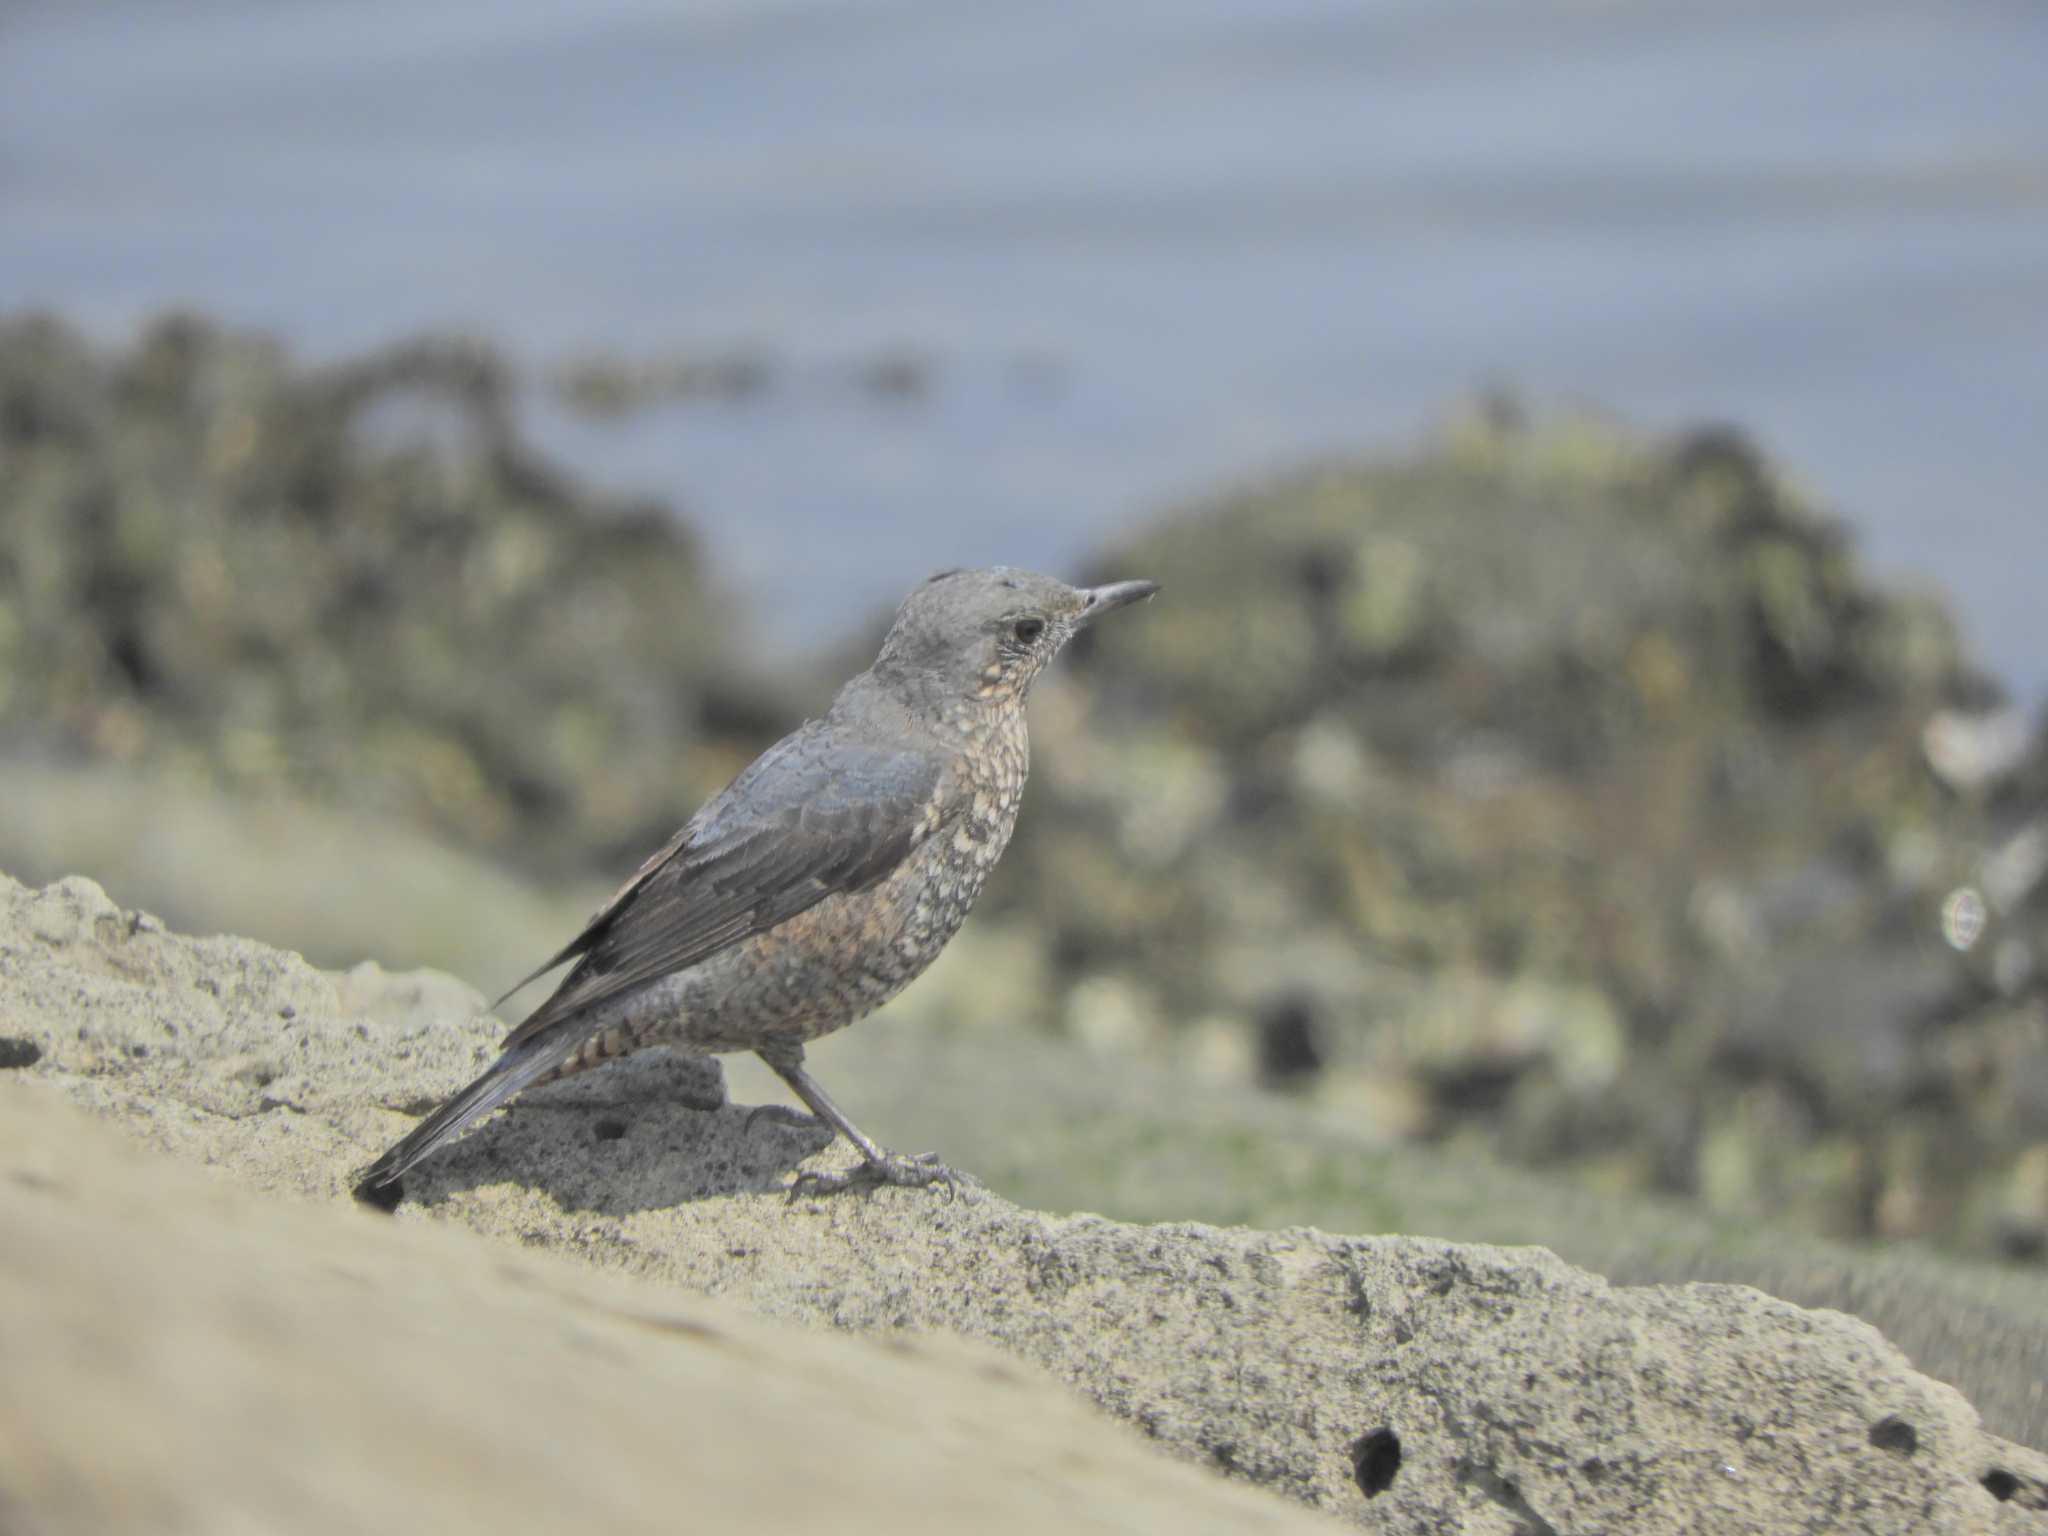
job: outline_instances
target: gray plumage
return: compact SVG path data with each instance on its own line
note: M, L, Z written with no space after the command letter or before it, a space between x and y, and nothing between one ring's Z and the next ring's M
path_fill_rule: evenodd
M1153 594L1149 581L1080 589L1028 571L999 568L940 573L902 603L874 665L842 687L827 712L768 749L642 866L574 939L519 986L573 960L556 991L506 1038L500 1059L358 1176L358 1194L383 1204L412 1165L524 1089L654 1044L700 1053L754 1051L862 1154L863 1164L849 1175L805 1174L797 1187L822 1192L860 1183L924 1184L952 1177L936 1161L887 1154L854 1126L803 1068L803 1043L849 1024L893 997L933 960L962 922L1013 831L1030 757L1023 707L1032 681L1077 630L1105 612Z

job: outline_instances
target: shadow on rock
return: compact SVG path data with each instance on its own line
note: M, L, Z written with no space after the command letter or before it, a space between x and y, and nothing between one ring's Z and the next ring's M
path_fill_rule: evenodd
M831 1130L794 1113L755 1115L752 1108L727 1102L723 1072L715 1060L651 1051L532 1091L406 1176L404 1198L429 1206L458 1192L510 1181L550 1195L563 1209L618 1215L745 1193L774 1193L786 1186L800 1164L831 1145Z

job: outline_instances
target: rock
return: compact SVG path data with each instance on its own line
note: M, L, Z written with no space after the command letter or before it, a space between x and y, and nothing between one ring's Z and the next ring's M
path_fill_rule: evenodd
M699 1064L643 1056L531 1097L416 1173L396 1227L364 1231L366 1245L446 1223L733 1301L772 1316L889 1334L959 1333L1046 1368L1178 1455L1378 1529L1393 1531L2028 1531L2048 1523L2048 1460L1986 1434L1960 1393L1918 1374L1867 1324L1727 1286L1616 1288L1545 1253L1402 1239L1043 1216L971 1187L951 1201L923 1192L788 1205L781 1190L790 1168L824 1144L820 1134L725 1105ZM23 1043L21 1074L119 1118L143 1139L251 1183L336 1206L305 1220L367 1221L344 1206L347 1176L487 1050L494 1023L445 1015L446 985L402 981L342 980L246 940L187 940L119 910L84 880L36 892L0 886L0 1038ZM370 1308L407 1342L432 1338L409 1289ZM258 1307L249 1326L286 1337L291 1327ZM547 1326L576 1332L550 1297ZM608 1364L626 1370L641 1351L621 1347ZM458 1396L434 1420L462 1423ZM557 1412L538 1437L554 1455Z
M988 1349L937 1337L881 1343L777 1326L726 1304L418 1223L251 1194L204 1172L145 1157L41 1087L0 1084L0 1528L24 1536L151 1532L430 1530L439 1533L819 1530L870 1533L1180 1530L1283 1533L1327 1528L1307 1513L1165 1459L1049 1382Z
M1187 1220L1276 1228L1310 1224L1335 1232L1408 1232L1489 1245L1540 1244L1612 1280L1640 1284L1708 1280L1754 1286L1803 1306L1851 1312L1878 1327L1924 1371L1961 1388L1996 1434L2048 1451L2048 1277L2039 1269L1969 1260L1908 1241L1856 1246L1705 1213L1696 1202L1645 1199L1486 1158L1464 1148L1405 1144L1382 1128L1388 1105L1320 1092L1280 1099L1138 1058L1119 1059L1111 1072L1076 1046L989 1031L968 1039L907 1028L892 1013L820 1044L812 1058L828 1082L897 1145L936 1148L1013 1199L1044 1210L1089 1209L1132 1221ZM728 1058L736 1097L769 1100L782 1092L766 1068Z

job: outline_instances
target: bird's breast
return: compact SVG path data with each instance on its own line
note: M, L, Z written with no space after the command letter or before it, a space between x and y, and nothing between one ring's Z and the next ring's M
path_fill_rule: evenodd
M909 862L905 920L894 949L902 957L928 961L959 927L1008 844L1016 820L1028 767L1028 741L1021 711L1007 711L973 736L955 761L952 777L939 798L946 809L932 835L922 842Z

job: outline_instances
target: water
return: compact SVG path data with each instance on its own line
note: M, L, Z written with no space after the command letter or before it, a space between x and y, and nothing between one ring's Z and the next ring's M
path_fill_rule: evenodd
M1400 444L1471 389L1503 381L1539 400L1594 402L1651 427L1707 416L1745 424L1856 526L1881 569L1937 583L1959 602L1978 652L2025 698L2048 700L2048 646L2038 614L2048 534L2048 9L2035 4L1466 0L1180 0L1112 5L586 0L229 0L0 7L0 305L49 304L112 334L172 301L274 328L317 357L431 326L478 329L535 362L594 347L648 353L758 345L780 359L779 385L754 404L667 410L613 430L542 415L547 440L603 480L676 498L706 531L722 570L771 603L766 632L824 639L936 565L1001 559L1057 569L1171 499L1320 452ZM846 384L857 359L908 347L930 360L933 385L922 399L886 404Z

